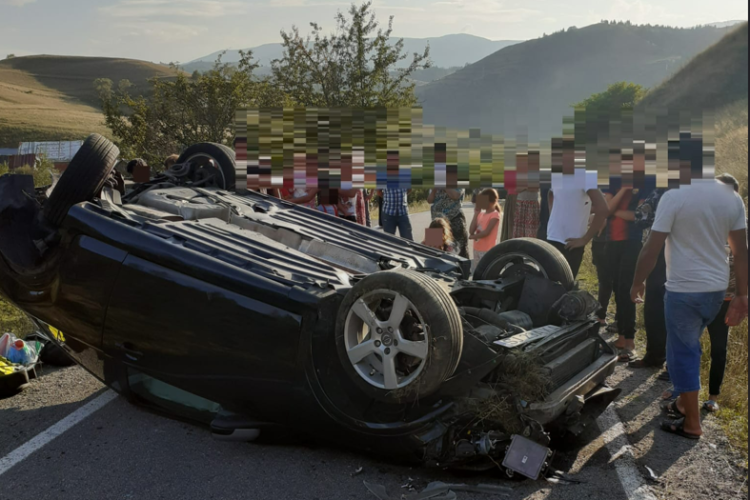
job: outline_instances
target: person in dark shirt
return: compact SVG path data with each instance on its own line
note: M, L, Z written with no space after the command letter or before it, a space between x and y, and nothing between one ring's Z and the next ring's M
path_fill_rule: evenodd
M629 368L639 368L662 367L666 359L666 348L667 334L664 309L664 302L666 278L666 265L664 248L662 249L654 269L647 279L644 303L644 319L646 334L646 354L640 359L629 363ZM660 199L667 189L655 189L636 210L634 224L638 228L648 232L653 224ZM668 380L668 371L660 375L661 380Z
M605 197L609 210L607 252L607 258L610 268L613 273L613 286L617 311L616 315L618 339L614 346L620 350L620 361L628 362L635 360L636 306L630 299L630 286L632 282L639 253L642 247L643 230L638 228L634 223L635 219L635 211L644 200L646 194L643 190L635 189L631 187L619 187L619 189L605 192Z

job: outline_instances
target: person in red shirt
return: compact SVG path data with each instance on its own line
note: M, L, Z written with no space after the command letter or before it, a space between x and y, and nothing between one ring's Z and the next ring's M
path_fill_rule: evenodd
M634 224L636 208L643 202L645 194L643 190L634 189L630 187L622 187L614 191L605 192L605 198L607 202L609 211L608 235L606 251L608 265L613 273L613 286L617 311L616 315L618 339L614 346L620 350L620 361L628 362L635 360L636 306L630 299L630 286L633 280L637 259L642 247L643 230Z

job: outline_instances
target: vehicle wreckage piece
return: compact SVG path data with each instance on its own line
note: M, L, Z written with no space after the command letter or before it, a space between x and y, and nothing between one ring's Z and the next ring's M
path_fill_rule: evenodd
M516 434L548 447L551 428L580 429L618 394L603 386L618 358L599 333L584 296L582 308L562 307L558 324L550 325L529 303L530 290L552 289L545 300L572 285L570 269L555 248L535 240L510 240L495 247L481 262L472 280L468 260L253 191L241 196L215 185L219 172L157 178L123 195L121 181L105 179L100 192L91 192L110 171L111 146L94 137L99 157L76 157L47 198L21 176L0 176L0 293L30 315L65 353L109 386L136 402L210 425L219 436L252 438L261 423L300 429L361 450L411 457L424 463L478 470L495 466ZM231 157L213 147L199 147L202 168L229 170ZM65 195L70 178L79 179L90 171L87 191ZM73 202L65 213L45 218L54 199ZM165 385L202 399L180 404Z

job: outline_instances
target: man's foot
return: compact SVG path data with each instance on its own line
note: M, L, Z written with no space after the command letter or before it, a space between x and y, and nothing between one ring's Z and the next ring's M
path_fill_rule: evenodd
M611 323L607 326L606 330L608 333L615 334L613 333L618 333L618 328L616 323Z
M675 419L684 418L685 416L684 412L679 408L677 399L664 406L664 409L669 417Z
M619 359L618 357L619 362L623 362L630 363L636 359L637 355L636 351L634 349L624 348L619 350Z
M643 358L629 363L627 367L635 369L650 368L658 368L662 365L649 362L647 359Z
M695 440L699 440L702 435L702 430L699 430L696 432L692 430L686 430L684 426L685 419L681 417L681 419L673 421L666 421L662 422L661 429L666 432L680 436L688 439Z
M715 413L719 411L720 407L717 402L713 399L710 399L703 404L703 409L709 413Z

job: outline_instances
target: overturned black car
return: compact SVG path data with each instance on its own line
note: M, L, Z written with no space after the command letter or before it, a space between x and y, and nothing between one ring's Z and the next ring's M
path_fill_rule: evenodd
M550 430L579 434L619 394L604 384L616 364L616 354L599 335L595 300L575 289L570 268L556 249L539 240L521 239L503 242L488 253L470 278L467 260L259 193L235 194L233 152L223 146L204 144L191 147L170 170L126 193L113 170L118 149L101 136L90 136L52 190L35 190L29 177L9 175L0 178L0 292L28 314L86 370L132 400L180 413L180 394L194 397L216 436L252 438L271 425L296 428L361 449L413 457L426 463L474 469L490 468L502 461L507 472L536 477L547 456L530 465L512 458L514 446L548 446Z

